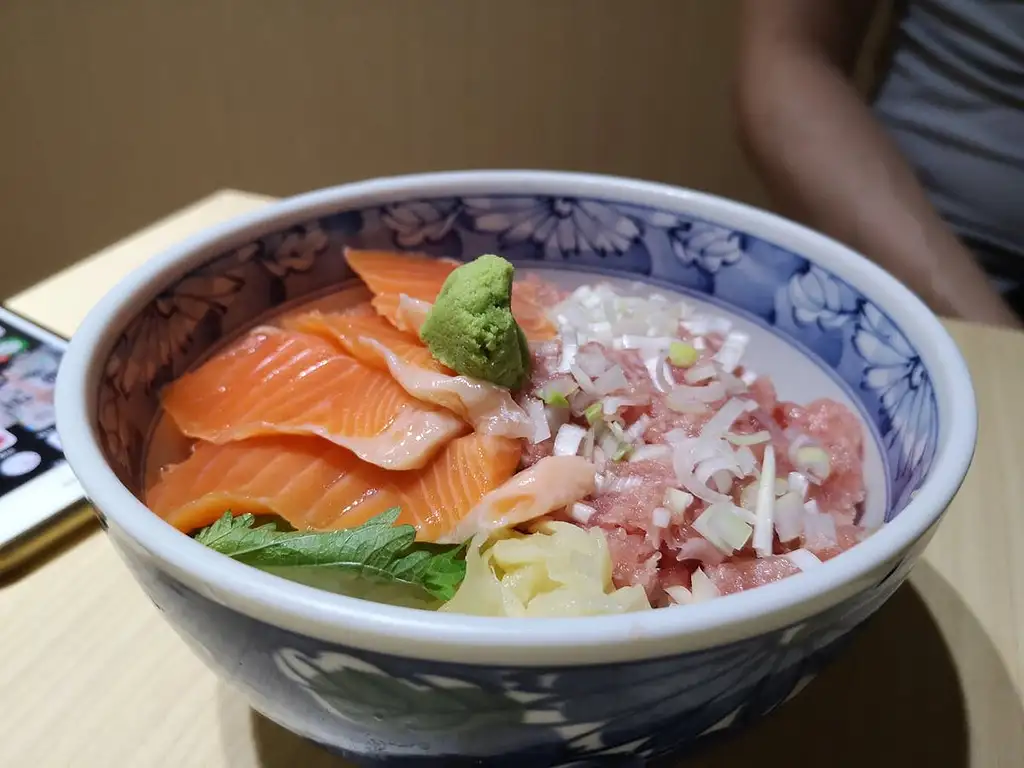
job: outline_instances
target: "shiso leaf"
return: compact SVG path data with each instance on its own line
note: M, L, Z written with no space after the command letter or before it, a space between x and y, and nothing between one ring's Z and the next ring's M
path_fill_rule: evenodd
M235 560L288 579L348 595L408 604L450 600L465 576L465 545L438 545L416 542L416 529L410 525L395 525L400 509L392 508L354 528L334 531L306 531L280 530L273 522L256 526L256 518L250 514L234 517L230 511L194 536L198 542ZM382 587L386 593L375 599L372 593Z

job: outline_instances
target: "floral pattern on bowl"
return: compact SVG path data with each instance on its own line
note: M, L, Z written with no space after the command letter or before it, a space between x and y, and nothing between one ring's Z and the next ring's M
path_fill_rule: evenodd
M475 765L548 768L634 766L704 746L766 715L802 691L845 646L854 631L900 587L929 538L930 533L907 556L852 598L801 623L724 646L666 658L599 666L508 668L409 659L325 643L247 617L193 591L151 565L146 556L125 540L119 544L131 570L192 649L222 676L241 688L256 709L293 731L361 764L440 768Z

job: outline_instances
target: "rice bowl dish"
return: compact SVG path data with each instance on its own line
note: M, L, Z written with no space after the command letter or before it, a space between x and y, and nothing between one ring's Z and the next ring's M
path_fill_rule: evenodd
M569 174L480 171L368 182L294 198L183 243L126 278L82 325L63 364L57 390L58 423L67 454L133 575L187 643L270 719L347 757L374 764L595 765L627 753L637 762L676 753L745 725L798 693L905 579L967 471L976 433L973 393L963 360L937 320L896 281L842 246L776 217L716 198L644 182ZM451 274L486 256L509 263L509 289L450 290L456 311L446 314L440 292ZM452 718L436 719L439 700L449 702ZM381 271L389 258L406 266Z

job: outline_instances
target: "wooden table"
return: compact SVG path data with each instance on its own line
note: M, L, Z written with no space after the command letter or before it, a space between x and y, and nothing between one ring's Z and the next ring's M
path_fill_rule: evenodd
M980 443L972 471L948 516L907 586L893 598L846 655L790 704L731 743L707 753L688 766L714 766L903 766L912 760L926 766L1024 766L1024 562L1018 547L1024 548L1024 468L1018 454L1024 429L1024 399L1014 394L1024 382L1024 335L950 322L975 377L981 413ZM253 713L240 695L224 685L189 652L135 584L105 539L91 528L41 564L0 587L0 767L147 768L151 766L238 768L336 767L344 764ZM127 271L167 245L203 228L264 204L268 198L228 191L216 194L9 300L9 307L69 335L93 303Z

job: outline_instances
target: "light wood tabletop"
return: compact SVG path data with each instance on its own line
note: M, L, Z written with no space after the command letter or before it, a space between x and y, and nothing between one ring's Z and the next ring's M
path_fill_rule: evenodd
M974 375L980 410L980 440L972 471L940 529L911 578L841 658L796 699L737 738L687 763L702 768L749 765L902 766L912 761L929 766L1024 766L1024 559L1014 551L1024 544L1024 474L1015 455L1024 433L1024 399L1017 393L1024 382L1024 334L949 322ZM166 624L93 524L39 564L0 583L0 713L0 765L17 767L141 768L151 766L238 768L340 767L344 764L250 711L243 698L210 673ZM121 276L156 252L198 230L263 205L269 198L225 190L213 195L5 302L14 310L69 336L92 304Z

